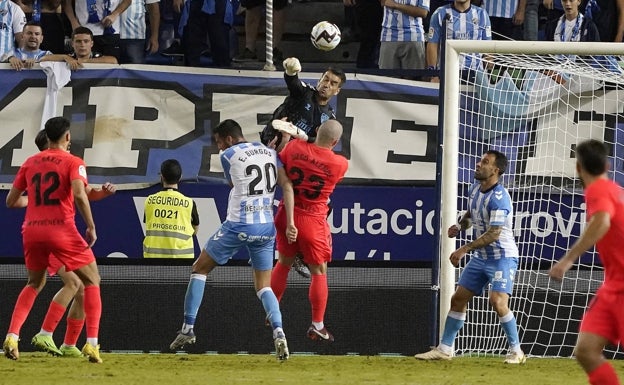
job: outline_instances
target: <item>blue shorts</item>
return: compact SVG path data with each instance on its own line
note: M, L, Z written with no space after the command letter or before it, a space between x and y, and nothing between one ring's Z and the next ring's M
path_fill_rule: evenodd
M462 272L458 284L477 295L481 295L488 284L491 284L490 291L503 292L512 295L513 283L515 278L518 262L518 258L484 259L476 257L472 257L469 261Z
M253 268L260 271L272 269L274 258L275 228L273 223L257 224L249 224L235 223L226 221L221 226L208 240L204 247L206 251L215 262L220 265L224 265L235 254L243 247L247 248Z

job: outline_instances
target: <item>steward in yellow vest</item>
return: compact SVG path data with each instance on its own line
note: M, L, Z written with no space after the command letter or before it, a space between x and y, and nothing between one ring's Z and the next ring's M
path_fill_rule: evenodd
M178 183L181 179L182 171L179 162L174 159L168 159L161 164L161 180L163 187L162 191L148 196L145 202L145 214L146 234L143 244L143 258L194 258L193 236L196 232L199 225L199 218L195 202L178 191Z

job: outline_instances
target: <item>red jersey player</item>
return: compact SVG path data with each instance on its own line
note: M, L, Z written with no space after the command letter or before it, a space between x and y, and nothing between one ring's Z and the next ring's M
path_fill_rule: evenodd
M605 276L604 282L596 294L584 316L580 326L580 331L575 349L575 355L577 360L587 374L590 383L596 385L612 385L620 383L614 370L602 353L605 346L610 342L617 345L624 336L622 321L624 317L624 309L621 305L624 294L624 254L621 250L621 241L624 236L624 192L621 187L607 178L608 162L607 158L608 150L604 144L596 140L588 140L581 143L576 147L577 171L585 189L586 212L588 223L580 237L566 254L551 268L549 275L556 280L562 280L565 273L581 255L595 244L604 268Z
M101 314L100 277L91 247L97 239L95 227L86 192L87 180L86 167L83 161L67 152L71 137L69 129L71 123L63 117L56 117L48 120L44 126L49 142L49 149L28 158L19 170L12 187L7 195L6 202L8 207L18 206L23 192L27 191L28 201L22 231L25 261L29 281L44 284L50 253L58 258L69 271L74 271L84 284L84 301L87 329L87 342L81 352L92 362L100 363L98 339L99 323ZM34 289L20 293L15 306L14 318L27 315L37 294ZM19 336L10 329L2 347L6 358L19 359L18 343ZM78 208L87 226L85 236L86 240L79 234L75 222L75 204Z
M348 160L340 155L335 154L332 150L340 139L343 131L341 124L335 120L326 120L318 129L314 143L309 143L303 140L292 140L280 151L279 156L294 187L295 197L294 219L296 227L306 231L300 231L296 242L290 244L285 236L286 225L284 208L281 204L274 219L277 231L276 244L280 259L272 271L271 286L279 300L286 289L288 273L298 252L302 253L311 273L309 296L312 310L312 324L308 330L308 337L313 340L333 341L333 337L324 326L324 317L328 296L327 275L327 263L331 261L332 251L331 233L327 219L327 202L336 185L344 176L348 167Z

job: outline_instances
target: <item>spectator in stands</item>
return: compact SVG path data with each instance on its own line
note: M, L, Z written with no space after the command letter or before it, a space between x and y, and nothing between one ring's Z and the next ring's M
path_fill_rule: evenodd
M182 169L180 163L175 159L169 159L162 162L160 170L161 181L163 189L157 193L149 195L145 202L144 218L146 229L146 235L143 242L143 258L194 258L194 248L193 237L196 233L199 225L199 217L195 202L178 191L178 184L182 176ZM162 213L175 213L175 215L162 215Z
M72 44L73 52L70 56L76 59L81 63L97 63L118 64L117 60L114 56L104 55L98 52L94 52L93 49L94 44L93 35L90 29L80 26L73 31L72 38Z
M233 21L233 11L231 2L228 0L186 0L189 2L188 7L188 19L184 28L184 45L185 64L188 66L198 67L201 65L200 60L207 36L210 44L210 50L213 66L218 67L229 67L231 63L230 51L229 34ZM184 0L174 0L173 6L176 12L181 12L184 5Z
M53 54L52 52L44 50L40 48L41 44L44 39L43 31L40 25L30 20L24 27L19 47L15 49L14 56L9 58L9 62L12 68L18 71L32 68L35 63L46 61L65 61L73 71L81 67L80 63L75 59L65 54Z
M450 360L453 356L453 344L459 330L463 327L466 317L467 305L474 296L481 295L488 287L489 302L499 317L499 321L509 343L509 353L504 362L508 364L523 364L527 359L521 348L515 316L509 308L509 296L513 293L514 279L518 263L519 252L514 239L512 222L513 218L513 208L510 196L499 180L508 167L507 157L498 151L489 150L478 160L474 173L475 183L470 187L468 198L468 209L458 223L449 227L447 232L448 238L455 238L474 224L474 239L452 252L449 259L454 267L458 267L465 255L472 251L473 255L466 264L460 276L456 290L451 299L451 306L445 321L443 334L439 345L428 352L415 355L419 360Z
M540 16L543 12L546 22L559 18L563 13L563 8L561 0L527 0L524 24L524 39L530 41L535 41L540 40L539 31L543 30L540 21L542 18Z
M624 42L624 0L587 0L584 12L585 16L591 18L598 28L599 34L603 42Z
M132 0L131 5L121 14L120 47L121 54L120 64L126 63L141 64L145 62L145 55L146 51L152 54L158 52L159 46L160 11L159 0ZM149 39L146 41L147 29L149 24ZM146 22L146 11L149 18L149 23Z
M71 27L67 18L62 11L61 4L63 0L13 0L21 7L25 14L28 21L32 21L40 25L45 32L45 38L41 45L41 49L57 54L62 54L66 53L65 39L71 35Z
M581 4L581 0L562 0L564 10L564 14L558 20L554 20L548 23L545 28L545 41L570 42L587 42L600 41L598 29L592 20L578 11Z
M523 40L522 26L524 21L527 0L483 0L482 8L484 8L490 19L493 39L498 40Z
M114 56L118 62L120 58L120 31L121 27L120 16L129 6L132 0L64 0L63 9L71 24L73 30L80 26L87 27L92 33L94 50L106 56Z
M258 38L263 13L265 12L265 0L241 0L241 6L245 8L245 48L243 52L235 57L233 61L238 62L255 61L259 59L256 52L256 42ZM273 2L273 59L274 63L280 63L284 60L282 51L280 47L284 30L286 15L287 0L277 0Z
M359 28L359 35L360 43L356 59L356 68L378 68L381 27L383 16L383 9L379 0L343 0L344 5L348 7L354 7L356 18Z
M22 31L26 22L26 18L22 9L15 3L9 0L0 0L0 26L3 26L0 29L0 62L7 62L14 53L15 47L18 46L21 39Z
M426 68L425 36L422 21L427 15L429 10L429 0L412 0L397 2L393 0L382 0L384 15L382 24L379 63L379 69L422 69Z
M454 0L452 4L447 4L439 7L433 14L430 20L430 24L426 49L426 55L427 69L439 69L439 44L442 39L443 34L448 39L475 40L492 40L491 29L489 16L483 8L471 5L470 0ZM463 57L463 64L464 68L475 70L480 66L480 61L469 57ZM439 77L436 76L431 79L432 82L439 82ZM446 30L444 30L445 20L447 21Z

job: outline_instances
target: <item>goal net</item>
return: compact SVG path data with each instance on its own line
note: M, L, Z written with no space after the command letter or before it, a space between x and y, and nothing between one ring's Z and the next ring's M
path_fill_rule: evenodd
M467 208L467 190L472 183L476 163L487 149L496 149L506 154L510 162L502 181L510 192L514 206L514 235L521 254L510 306L516 317L523 350L533 356L572 356L581 317L603 279L603 270L596 251L586 253L560 283L550 280L547 273L553 262L561 257L578 237L585 224L585 207L582 188L575 172L575 146L587 138L599 139L608 144L612 158L610 177L622 184L624 180L623 158L624 152L624 77L617 54L624 54L620 44L602 43L458 41L449 40L446 45L443 87L444 106L442 180L441 235ZM487 301L487 293L477 296L469 303L466 323L455 342L456 354L505 354L508 346L497 316ZM440 323L444 322L461 268L453 269L448 260L450 252L474 237L469 229L459 240L442 237L440 245ZM481 61L481 70L466 70L461 66L466 57ZM619 347L610 347L606 356L614 357L620 355Z

